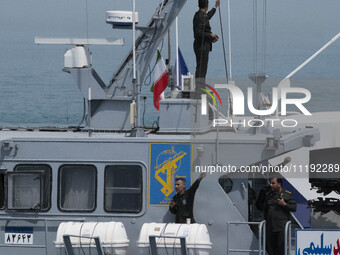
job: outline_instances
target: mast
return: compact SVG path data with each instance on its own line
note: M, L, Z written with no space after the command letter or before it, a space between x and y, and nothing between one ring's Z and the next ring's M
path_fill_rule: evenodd
M180 83L179 80L180 79L179 74L179 55L178 51L179 47L178 36L178 17L176 17L176 64L177 62L176 69L176 82L177 87L178 87Z
M186 0L174 0L172 1L164 0L157 9L155 13L146 27L136 26L136 29L142 32L140 36L136 40L135 46L136 54L136 62L137 80L141 85L143 82L149 66L159 45L178 15L180 11L186 2ZM133 74L131 69L133 53L132 50L130 52L113 76L107 88L107 94L113 98L118 97L129 97L128 92L131 85L128 81L130 76L132 81ZM112 27L115 29L127 29L123 27Z

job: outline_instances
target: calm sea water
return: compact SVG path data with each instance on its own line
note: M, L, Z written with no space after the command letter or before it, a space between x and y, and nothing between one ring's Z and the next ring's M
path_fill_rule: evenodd
M33 28L16 30L0 25L0 68L1 72L0 87L0 126L60 126L79 125L83 115L83 99L71 75L63 72L63 55L67 47L58 45L35 45L32 38L36 35L46 35L46 29ZM271 78L264 85L264 91L270 92L272 86L276 86L280 79L289 73L310 56L338 32L334 27L315 25L315 31L309 30L304 34L296 30L290 31L294 27L290 23L285 26L281 23L280 27L268 27L265 72ZM295 76L298 78L292 81L293 86L308 88L312 94L312 98L308 105L309 111L340 111L339 97L340 93L340 47L340 39ZM249 25L244 28L233 27L236 35L232 39L232 73L237 85L243 89L253 85L247 78L248 74L254 72L252 32ZM102 78L107 83L126 55L131 46L130 34L125 33L126 47L92 47L93 57L93 66ZM180 32L180 46L189 68L193 74L195 66L194 55L192 48L191 17L181 17L183 23L189 23L188 28L183 28ZM220 41L214 47L210 57L208 77L225 77L224 70L222 46ZM145 124L150 125L157 119L158 114L153 107L152 95L150 91L150 85L143 84L143 95L147 96L145 107L146 115ZM220 34L216 17L212 24L217 33ZM262 71L261 56L259 56L258 64L258 71ZM166 43L164 41L163 56L167 54ZM63 35L59 30L56 37ZM190 29L190 34L186 33L186 29ZM52 35L53 30L47 34Z

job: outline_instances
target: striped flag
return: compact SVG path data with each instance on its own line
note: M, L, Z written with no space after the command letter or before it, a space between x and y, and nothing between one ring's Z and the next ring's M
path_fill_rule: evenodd
M159 101L164 98L164 91L168 85L168 71L166 68L165 62L164 61L159 50L157 50L157 59L154 74L154 83L153 87L154 97L153 99L155 108L159 111Z

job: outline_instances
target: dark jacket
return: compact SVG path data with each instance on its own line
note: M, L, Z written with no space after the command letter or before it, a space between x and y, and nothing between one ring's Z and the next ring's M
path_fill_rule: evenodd
M184 194L180 195L181 194L176 194L173 198L173 200L176 204L173 208L169 207L170 212L174 214L176 214L176 223L186 223L186 219L189 218L191 219L191 223L195 223L195 218L194 220L193 213L194 199L196 191L199 186L200 182L199 180L196 180L191 187L187 190L185 190Z
M213 8L207 13L202 12L204 11L198 10L195 14L193 20L194 42L194 49L198 49L202 47L203 50L207 50L211 51L212 49L212 44L213 38L209 35L212 33L209 21L213 16L215 14L216 10L217 9Z
M266 195L264 207L264 214L266 221L266 226L269 231L273 232L277 232L284 231L286 222L290 220L290 212L296 212L296 204L295 200L290 191L286 190L276 193L270 190ZM283 198L287 205L283 206L277 204L278 199L281 194L283 195Z
M256 208L260 211L263 212L265 204L266 193L267 194L271 190L270 186L265 186L267 187L262 188L259 193L258 197L255 204Z

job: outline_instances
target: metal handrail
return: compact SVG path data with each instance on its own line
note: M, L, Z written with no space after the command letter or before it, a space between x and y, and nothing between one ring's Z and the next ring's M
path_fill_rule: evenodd
M285 246L285 255L291 255L292 251L292 223L291 221L287 221L285 227L285 234L284 238ZM293 213L291 213L291 215L294 220L297 224L300 229L304 229L304 228L300 222L297 219Z
M150 250L152 255L156 255L158 254L157 249L156 238L169 238L180 239L180 244L181 254L183 255L187 255L186 238L186 236L176 236L158 235L150 235L149 238ZM175 247L174 248L175 250Z
M72 244L70 238L72 237L76 237L88 239L92 239L95 241L95 245L97 252L98 255L104 255L104 253L101 244L100 239L101 238L97 236L95 237L84 236L78 235L63 235L63 240L65 249L67 253L67 255L74 255Z
M228 227L227 228L227 244L228 248L227 253L229 255L229 252L258 252L259 255L265 255L266 253L265 246L266 248L266 230L265 232L266 221L264 220L260 222L243 222L233 221L227 222ZM235 249L230 249L229 244L229 225L259 225L259 249L257 250L253 250ZM262 234L263 232L263 236Z
M284 252L285 250L284 254L287 255L288 255L288 251L289 251L289 255L291 254L291 245L292 247L291 240L292 242L291 237L291 221L287 221L285 225L285 229L284 242Z

